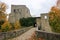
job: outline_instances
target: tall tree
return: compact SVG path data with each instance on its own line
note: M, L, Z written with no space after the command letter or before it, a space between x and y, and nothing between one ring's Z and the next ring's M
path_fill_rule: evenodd
M56 7L52 7L50 12L49 13L49 23L52 28L53 31L56 32L60 33L60 9L59 9Z
M5 12L6 12L7 6L5 3L1 2L0 3L0 24L1 26L4 22L5 20L6 22L6 16L7 16Z

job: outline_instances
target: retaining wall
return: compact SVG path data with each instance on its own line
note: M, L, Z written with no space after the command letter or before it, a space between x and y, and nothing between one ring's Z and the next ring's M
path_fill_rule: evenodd
M7 40L11 38L13 38L19 36L30 29L31 28L33 27L28 27L26 28L25 28L18 30L6 32L0 32L0 40Z
M46 40L60 40L60 33L55 33L42 31L40 30L41 31L36 31L36 36L39 40L39 38Z

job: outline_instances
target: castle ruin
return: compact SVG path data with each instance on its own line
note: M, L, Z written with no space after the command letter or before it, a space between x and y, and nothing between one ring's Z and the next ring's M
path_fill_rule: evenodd
M11 13L9 15L9 19L8 19L10 23L13 23L17 21L21 18L24 18L31 17L30 12L30 10L25 6L27 5L11 5Z
M50 26L49 23L49 17L48 13L43 13L45 14L41 14L41 17L36 19L37 23L37 25L40 29L41 27L41 30L45 31L50 32L52 31Z

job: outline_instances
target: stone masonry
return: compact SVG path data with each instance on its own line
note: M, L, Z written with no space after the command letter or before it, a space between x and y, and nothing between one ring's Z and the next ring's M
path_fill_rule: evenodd
M30 10L25 6L27 5L11 5L11 13L9 15L9 20L8 18L9 22L13 23L21 18L24 18L31 17L30 12Z
M37 26L41 26L38 28L41 28L43 31L52 32L51 28L49 24L49 17L48 13L43 13L45 14L41 14L41 17L36 19L37 21Z
M42 30L49 32L51 32L51 29L49 23L49 17L48 13L44 13L46 14L41 14L41 22Z

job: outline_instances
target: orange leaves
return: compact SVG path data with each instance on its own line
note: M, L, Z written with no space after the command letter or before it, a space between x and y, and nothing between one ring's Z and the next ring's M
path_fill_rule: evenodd
M50 12L49 13L49 23L52 28L52 31L60 33L60 9L59 9L56 7L52 7Z
M56 7L52 7L51 10L50 14L49 12L49 17L53 18L53 16L60 17L60 9L59 9Z
M60 9L57 8L57 7L53 7L52 6L51 11L55 13L55 15L60 16Z
M54 18L54 12L49 12L49 16L50 20L53 20Z
M56 7L52 7L51 10L52 11L56 13L60 13L60 9L59 9Z

